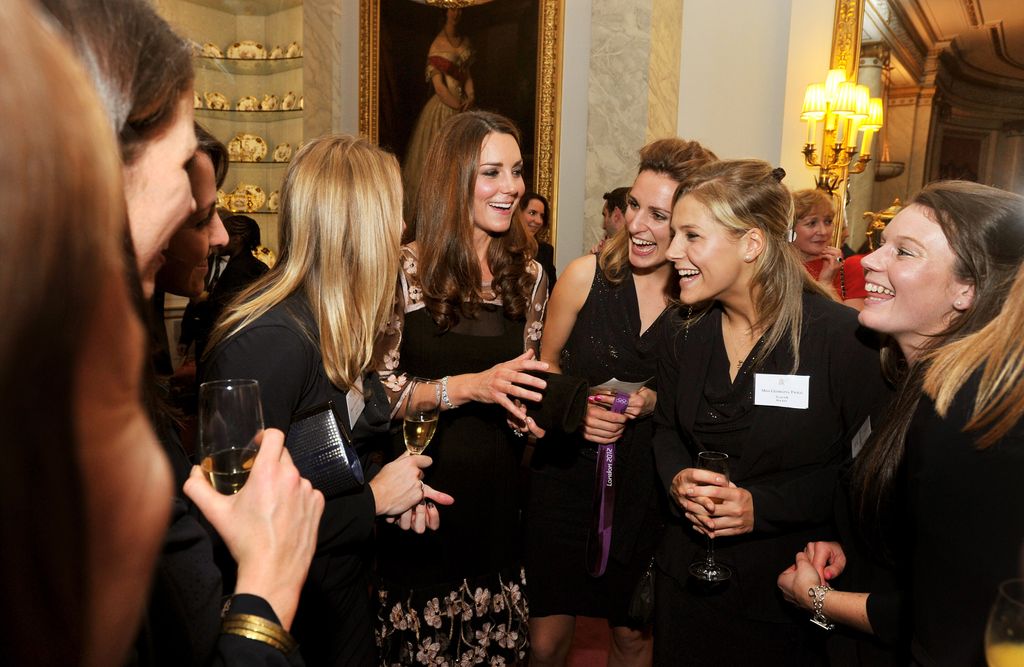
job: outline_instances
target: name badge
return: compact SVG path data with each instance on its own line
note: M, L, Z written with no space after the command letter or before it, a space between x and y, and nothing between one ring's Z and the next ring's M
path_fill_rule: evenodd
M856 457L872 433L871 418L868 416L852 440L851 445L851 451L852 457Z
M758 406L767 406L797 409L807 409L809 404L809 375L789 375L756 373L755 378L754 403Z

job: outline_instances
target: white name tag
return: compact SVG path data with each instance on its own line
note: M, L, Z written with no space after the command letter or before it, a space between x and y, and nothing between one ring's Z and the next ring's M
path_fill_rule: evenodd
M756 373L755 379L754 404L760 406L769 406L796 409L807 409L809 404L809 375L789 375Z
M856 457L872 433L871 420L870 416L868 416L852 440L851 447L851 451L852 457Z

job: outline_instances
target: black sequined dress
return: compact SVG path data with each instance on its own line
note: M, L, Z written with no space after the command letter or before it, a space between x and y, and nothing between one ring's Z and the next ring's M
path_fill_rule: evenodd
M586 541L592 515L592 500L596 466L596 446L577 435L546 438L539 442L533 457L526 523L526 559L533 617L564 614L609 618L613 625L631 625L625 613L634 587L650 561L661 524L660 500L650 444L652 425L649 417L632 420L616 447L614 527L608 568L603 576L594 579L586 568ZM561 370L566 374L585 378L594 386L613 378L631 382L644 381L653 390L656 371L655 345L667 332L675 309L666 309L642 335L638 301L631 273L619 285L611 285L597 269L591 289L561 354Z

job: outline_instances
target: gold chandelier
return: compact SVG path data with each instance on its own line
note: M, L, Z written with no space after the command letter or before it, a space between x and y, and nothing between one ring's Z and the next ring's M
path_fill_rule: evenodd
M846 80L846 71L842 69L830 69L824 83L815 83L808 86L805 92L801 120L808 123L807 139L802 150L806 166L819 169L815 179L816 187L834 197L836 210L833 232L833 245L840 247L844 230L845 216L845 195L849 176L863 172L870 159L874 134L883 126L883 106L881 98L870 98L869 87ZM818 142L817 123L823 123L820 146ZM857 148L858 133L862 133L859 156Z

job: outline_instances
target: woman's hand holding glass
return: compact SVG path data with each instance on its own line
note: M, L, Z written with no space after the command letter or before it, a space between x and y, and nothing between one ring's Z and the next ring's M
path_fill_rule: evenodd
M253 593L267 600L286 629L290 627L298 601L299 594L316 546L318 524L324 508L324 496L299 474L284 446L284 433L275 429L266 429L244 486L235 495L225 495L214 490L203 471L195 465L183 489L223 539L238 565L237 593Z
M455 499L446 493L436 490L423 482L423 470L433 462L430 457L422 455L405 455L398 458L384 466L369 482L374 497L377 516L386 515L391 523L397 522L403 529L411 528L421 534L426 528L437 529L439 520L436 508L430 504L451 505ZM431 502L421 506L419 504L425 500Z
M688 468L679 472L673 480L670 494L697 531L712 538L739 535L752 531L754 523L753 499L749 491L738 487L721 474L697 468Z

